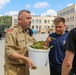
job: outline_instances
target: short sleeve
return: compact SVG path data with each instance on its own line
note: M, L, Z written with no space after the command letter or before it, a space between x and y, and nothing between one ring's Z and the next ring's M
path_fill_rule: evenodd
M64 47L65 50L68 50L75 53L76 51L76 30L74 29L70 31L67 37Z

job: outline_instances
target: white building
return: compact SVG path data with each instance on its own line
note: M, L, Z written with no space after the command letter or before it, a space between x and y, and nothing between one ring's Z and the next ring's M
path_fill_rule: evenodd
M65 18L66 24L69 29L70 30L75 27L76 27L76 4L74 4L72 5L67 7L63 9L58 11L57 14L58 16L63 17Z
M31 28L34 30L37 30L38 32L42 32L40 31L44 29L45 32L47 32L47 29L54 28L53 20L55 19L55 16L51 16L49 15L45 16L41 16L33 15L32 18ZM17 25L17 16L12 16L12 25Z

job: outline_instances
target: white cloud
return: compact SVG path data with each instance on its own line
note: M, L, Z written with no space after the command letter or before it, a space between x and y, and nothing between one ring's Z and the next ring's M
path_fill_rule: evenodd
M0 14L0 16L4 16L2 15Z
M10 0L0 0L0 10L5 4L6 6L6 3L10 2Z
M4 15L15 16L13 15L18 15L18 12L20 11L10 11L8 12ZM37 15L35 13L31 13L31 15Z
M51 6L46 2L39 2L37 3L32 7L37 8L45 8Z
M74 4L72 3L71 3L66 6L70 6Z
M18 11L10 11L5 14L6 15L13 16L14 15L18 15Z
M29 3L28 5L27 3L26 8L30 8L31 7Z
M42 16L49 15L53 16L57 16L57 14L54 10L50 9L51 10L48 10L45 12L40 15Z
M31 15L37 15L35 13L31 13Z

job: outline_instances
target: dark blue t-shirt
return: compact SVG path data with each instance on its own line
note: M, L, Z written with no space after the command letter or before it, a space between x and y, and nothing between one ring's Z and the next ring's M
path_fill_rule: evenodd
M65 51L63 47L65 43L67 35L69 34L67 33L62 34L64 35L59 35L55 33L51 33L53 34L49 34L49 36L55 38L55 40L52 40L49 45L50 46L52 46L53 44L54 47L50 49L49 54L49 63L52 69L61 69L62 63L65 56Z

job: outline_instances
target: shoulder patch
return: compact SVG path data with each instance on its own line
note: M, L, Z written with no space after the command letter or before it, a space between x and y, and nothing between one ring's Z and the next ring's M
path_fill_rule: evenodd
M12 29L8 29L8 32L12 32L13 30Z

